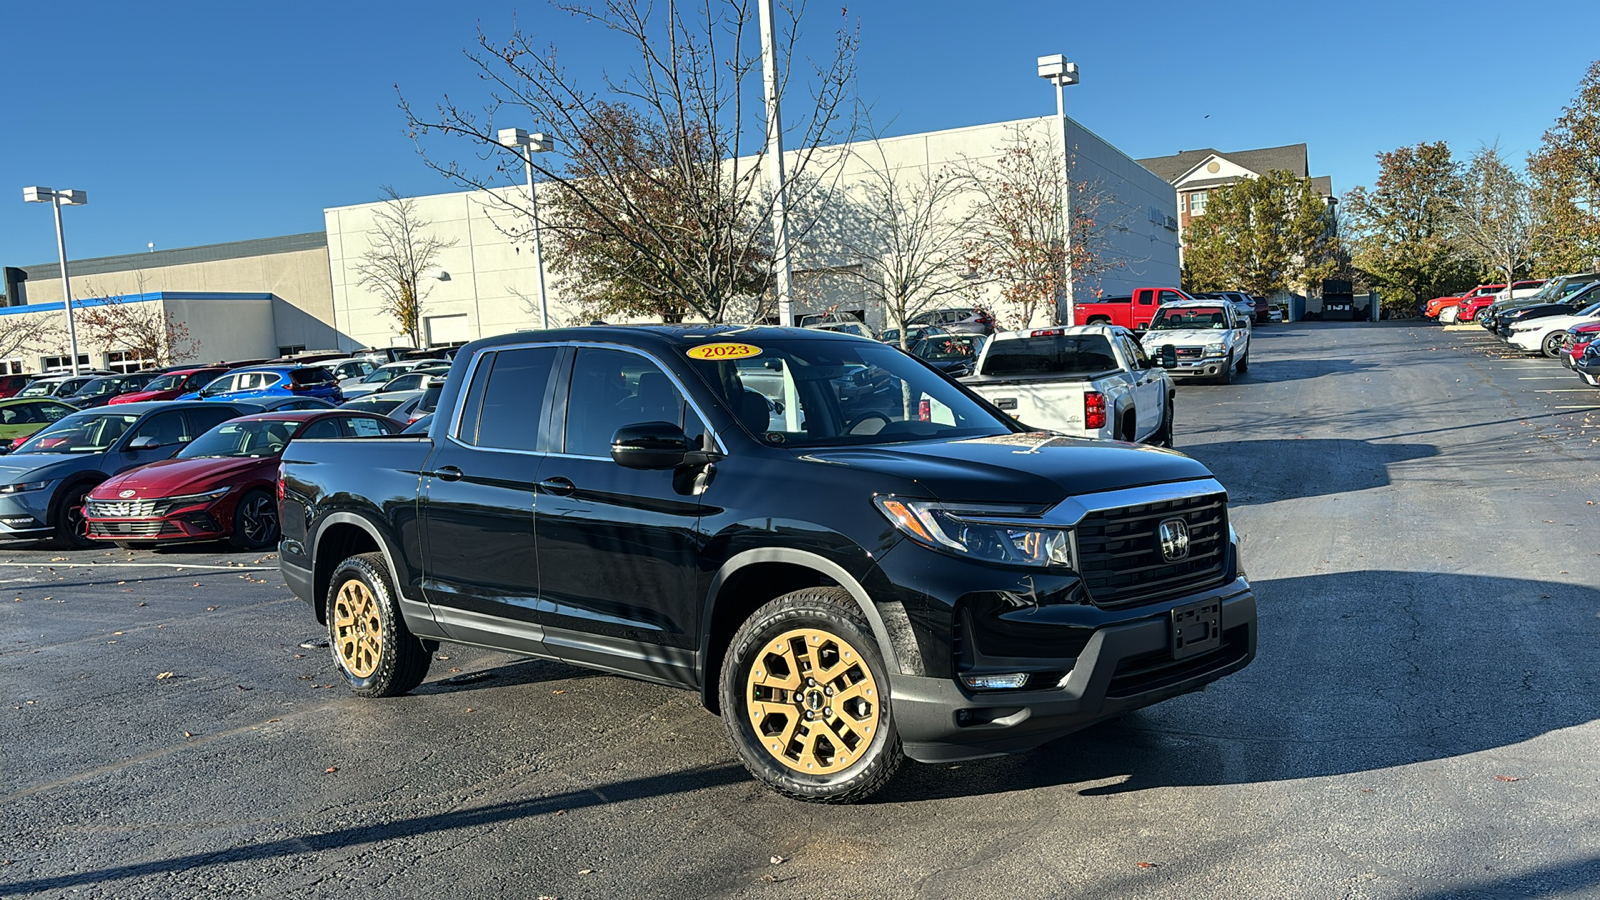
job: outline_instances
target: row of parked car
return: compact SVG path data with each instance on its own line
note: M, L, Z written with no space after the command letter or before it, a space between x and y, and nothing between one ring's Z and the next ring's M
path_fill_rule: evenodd
M1504 299L1485 306L1474 320L1508 345L1522 352L1559 360L1590 386L1600 386L1600 349L1594 342L1600 335L1600 271L1565 275L1545 282L1538 292L1523 299Z
M82 548L104 541L127 547L225 540L240 549L257 550L275 546L279 533L275 488L278 458L292 439L391 435L425 419L436 404L450 362L445 358L392 359L393 351L375 351L357 356L315 357L229 365L185 366L148 372L6 377L0 384L0 439L0 539L52 539L60 546Z

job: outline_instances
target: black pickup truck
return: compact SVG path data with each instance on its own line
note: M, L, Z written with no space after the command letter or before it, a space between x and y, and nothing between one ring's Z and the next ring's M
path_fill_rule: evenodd
M1223 488L1201 464L1168 450L1031 432L977 396L891 346L827 331L725 326L586 327L507 335L471 343L456 356L428 434L379 438L295 441L283 457L280 481L283 577L329 627L335 664L357 695L400 695L421 684L440 640L526 653L699 691L755 777L795 799L841 802L866 798L888 780L904 757L936 763L1025 750L1117 714L1197 689L1249 664L1256 649L1256 601L1241 569Z

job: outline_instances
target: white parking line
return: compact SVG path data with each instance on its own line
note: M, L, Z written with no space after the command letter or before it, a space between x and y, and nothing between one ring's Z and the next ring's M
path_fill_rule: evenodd
M1527 376L1520 376L1515 380L1552 380L1557 379L1566 380L1576 376L1571 373L1561 375Z
M1600 410L1600 406L1594 405L1589 405L1585 406L1559 406L1553 407L1556 409L1583 410Z
M1583 388L1581 389L1546 389L1534 391L1538 393L1563 393L1572 392L1593 393L1595 389L1591 388Z
M167 563L71 563L43 561L39 562L0 562L0 567L53 568L163 568L247 572L254 571L277 571L277 566L225 566Z

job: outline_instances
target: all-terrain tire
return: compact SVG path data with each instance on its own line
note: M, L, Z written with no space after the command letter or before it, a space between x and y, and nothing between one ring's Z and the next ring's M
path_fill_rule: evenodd
M1175 413L1173 403L1175 397L1169 393L1162 421L1151 440L1152 445L1171 449L1174 445L1174 421Z
M337 668L355 694L365 697L393 697L410 692L425 680L432 656L409 630L402 617L383 553L373 552L349 557L340 563L331 577L326 603L331 652Z
M1217 384L1227 385L1232 383L1233 379L1234 360L1230 354L1224 368L1217 377Z
M887 667L870 628L848 592L839 587L815 587L788 593L759 608L735 633L722 663L719 684L723 724L743 764L757 779L784 796L807 802L852 803L871 797L891 779L904 757L893 714Z
M1237 367L1237 372L1241 375L1248 373L1249 357L1249 350L1247 348L1243 356L1238 360Z

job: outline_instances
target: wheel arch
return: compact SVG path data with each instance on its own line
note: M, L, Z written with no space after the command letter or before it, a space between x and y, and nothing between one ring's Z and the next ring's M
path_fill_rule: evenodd
M48 510L49 520L45 525L54 528L67 494L79 488L92 488L108 480L111 476L97 470L90 470L76 473L63 479L62 483L55 491L51 497Z
M719 712L718 679L724 655L735 631L756 609L780 596L806 587L837 586L848 592L869 624L890 673L902 672L902 660L920 668L920 660L904 610L896 606L896 630L892 633L883 613L858 579L836 562L814 553L787 547L769 547L746 550L729 558L712 578L702 616L699 653L702 703L712 712Z
M396 592L406 583L400 578L395 565L396 547L387 534L367 517L351 512L340 511L328 514L318 525L310 544L313 567L313 603L318 621L326 625L326 597L333 573L339 563L353 555L370 552L381 552Z

